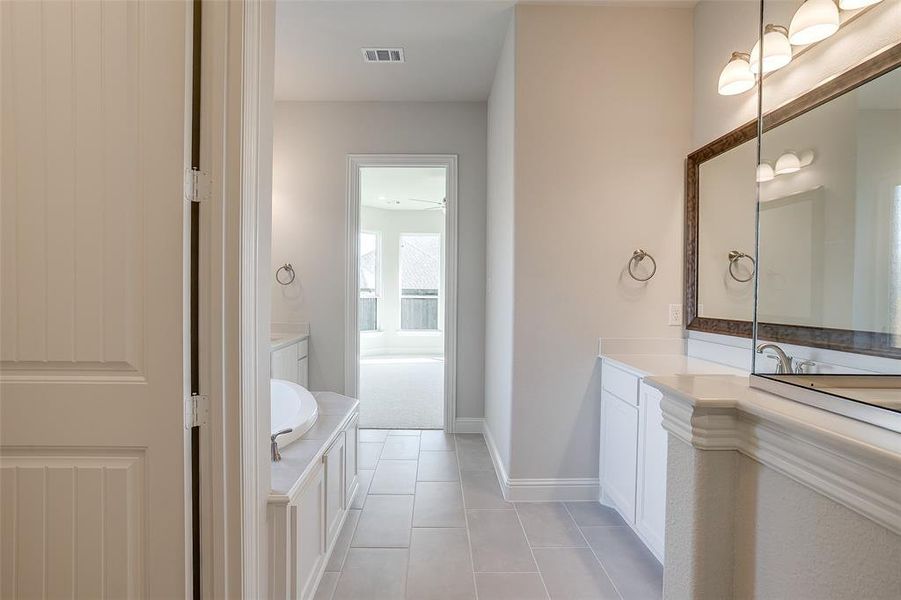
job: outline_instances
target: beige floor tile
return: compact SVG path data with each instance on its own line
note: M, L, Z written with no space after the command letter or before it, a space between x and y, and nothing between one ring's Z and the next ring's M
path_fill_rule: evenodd
M527 539L531 547L587 547L585 540L563 503L526 503L516 503L516 508L526 534Z
M591 546L618 590L625 600L649 600L662 597L663 567L628 526L621 527L584 527L583 531Z
M469 545L466 530L462 528L413 529L410 551L406 596L409 600L467 600L476 598Z
M421 451L419 457L419 471L417 477L417 481L459 481L459 468L457 462L457 457L455 452L440 451Z
M413 429L399 429L397 430L390 430L389 436L394 436L403 435L410 436L417 436L417 437L421 435L421 430Z
M375 469L384 445L383 443L359 443L359 458L358 456L360 470L373 470Z
M393 547L408 547L412 522L413 502L413 495L369 495L362 511L352 542L352 547L388 548Z
M485 441L481 434L457 434L456 439L457 452L461 470L466 471L495 471Z
M615 509L602 505L598 502L568 502L566 506L578 526L625 526L626 523Z
M383 459L378 462L369 490L369 495L380 494L414 494L417 475L417 460L389 460Z
M340 574L337 572L325 572L322 576L315 595L314 596L314 600L331 600L335 591Z
M333 598L335 600L395 600L404 598L408 557L408 549L372 548L352 548L348 554L344 569L341 574Z
M382 450L381 459L392 460L407 459L414 460L418 459L420 438L418 436L398 435L389 435Z
M502 495L496 475L493 471L470 471L461 473L465 508L470 509L496 509L513 508L513 505L505 501Z
M347 514L344 525L337 539L329 561L326 567L326 571L335 572L340 572L342 568L352 540L361 511L357 510L350 510Z
M453 434L449 434L441 430L427 430L422 432L421 437L421 451L453 451L456 449L455 438Z
M413 527L465 527L466 524L461 486L459 482L417 482L413 518Z
M548 597L539 573L476 573L475 576L479 600L547 600Z
M389 430L379 429L360 429L359 434L359 442L384 442L389 434Z
M618 599L619 595L592 552L589 548L536 548L533 552L551 600L595 600Z
M536 572L537 568L515 511L509 510L466 510L468 521L474 566L475 572Z

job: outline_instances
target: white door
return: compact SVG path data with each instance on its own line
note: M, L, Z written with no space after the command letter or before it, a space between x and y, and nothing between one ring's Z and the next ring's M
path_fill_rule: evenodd
M2 50L2 267L0 271L0 495L0 597L175 598L188 596L190 527L186 498L186 431L183 425L183 398L186 390L185 205L183 183L187 154L190 3L147 0L0 3Z

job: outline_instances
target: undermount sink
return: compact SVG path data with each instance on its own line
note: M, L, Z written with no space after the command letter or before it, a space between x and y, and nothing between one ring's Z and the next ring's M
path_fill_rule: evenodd
M796 401L901 433L901 375L826 375L804 374L751 374L750 386Z

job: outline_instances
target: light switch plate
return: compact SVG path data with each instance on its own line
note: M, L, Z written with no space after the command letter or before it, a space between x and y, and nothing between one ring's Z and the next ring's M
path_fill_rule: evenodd
M678 326L682 325L682 304L670 304L668 314L668 325L673 326Z

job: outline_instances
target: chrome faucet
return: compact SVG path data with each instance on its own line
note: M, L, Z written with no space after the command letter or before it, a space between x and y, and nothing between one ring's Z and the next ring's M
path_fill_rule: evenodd
M772 356L776 358L778 362L777 363L776 374L782 374L787 373L789 374L793 372L793 359L789 356L777 345L770 343L765 343L757 346L756 353L763 354L765 350L772 350L773 354L767 356Z
M279 462L281 459L281 454L280 454L277 442L277 437L292 432L293 430L292 428L288 428L277 432L271 435L271 462Z

